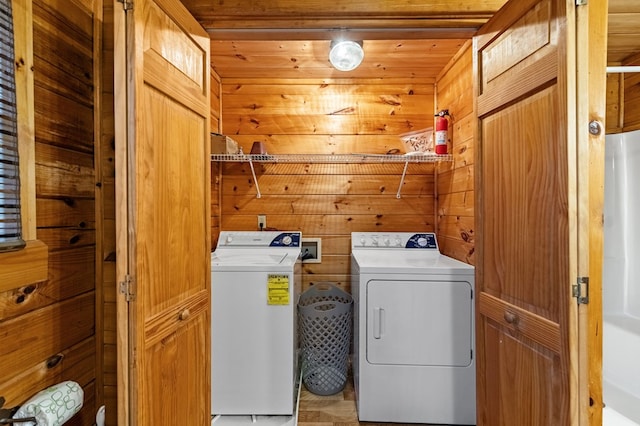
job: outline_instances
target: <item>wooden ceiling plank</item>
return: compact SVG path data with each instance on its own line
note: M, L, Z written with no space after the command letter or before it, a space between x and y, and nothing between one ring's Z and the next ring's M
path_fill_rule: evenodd
M610 35L631 33L637 36L640 32L640 13L618 13L618 14L609 14L609 27L608 34Z
M271 23L272 27L265 28L260 26L255 22L234 21L232 26L221 21L216 21L206 28L212 40L331 40L337 38L383 40L393 39L456 38L471 38L486 20L482 19L466 20L441 20L425 20L417 22L400 21L396 22L390 21L359 23L348 21L333 20L322 25L312 26L300 21ZM313 24L319 24L315 19Z
M483 18L488 18L504 4L506 0L486 0L479 2L475 0L432 0L428 2L419 2L391 0L380 0L373 2L369 0L353 0L338 3L321 0L277 0L257 2L253 0L240 0L221 2L217 0L183 0L183 2L199 21L212 21L226 17L267 20L280 17L287 17L295 19L310 17L320 18L325 17L343 17L348 16L362 19L380 17L425 17L442 16L451 17L460 16L464 17L479 16Z
M609 0L608 5L608 10L609 14L622 13L640 13L640 3L636 0Z
M238 55L251 56L255 55L266 56L302 55L320 51L328 53L330 46L330 41L276 41L272 40L250 41L211 41L212 55ZM385 41L377 40L364 40L364 46L365 54L411 54L427 53L436 54L441 53L448 55L456 52L468 39L436 39L410 40L394 39Z
M317 85L325 90L346 91L357 94L388 93L401 93L422 95L434 93L433 79L429 78L415 81L408 83L404 80L392 79L381 81L380 79L362 80L342 79L306 79L294 80L278 78L264 78L247 80L243 79L229 78L223 81L221 93L225 95L242 93L249 94L263 94L276 93L286 88L288 93L297 94L308 93L308 85Z
M434 76L438 73L434 71L424 72L416 72L416 68L406 69L378 70L368 70L358 69L348 72L342 72L325 68L319 69L318 68L308 69L301 68L288 70L282 69L273 72L272 78L299 79L351 79L351 83L355 79L375 79L379 80L396 79L407 81L436 81ZM268 78L268 75L263 70L254 68L234 69L233 72L228 74L232 79L255 79ZM223 84L227 78L221 73Z

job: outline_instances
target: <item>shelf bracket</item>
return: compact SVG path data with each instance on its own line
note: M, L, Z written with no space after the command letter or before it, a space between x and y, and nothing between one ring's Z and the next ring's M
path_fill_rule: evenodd
M248 162L249 160L249 162L253 178L257 193L256 196L256 198L261 198L261 194L258 182L256 176L252 159L249 155Z
M401 192L402 188L405 178L408 167L409 162L408 159L405 163L400 182L397 192L396 197L398 199L402 198L401 197Z

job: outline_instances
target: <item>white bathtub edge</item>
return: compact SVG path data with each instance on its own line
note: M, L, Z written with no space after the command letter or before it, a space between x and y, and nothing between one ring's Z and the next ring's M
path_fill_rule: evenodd
M617 412L613 409L606 406L603 410L603 421L602 426L638 426L638 423L634 422L621 414Z
M603 391L605 406L605 410L609 416L608 417L614 418L618 421L626 420L628 423L605 423L603 420L603 426L640 426L640 413L638 410L638 399L634 396L626 392L605 379L603 382Z

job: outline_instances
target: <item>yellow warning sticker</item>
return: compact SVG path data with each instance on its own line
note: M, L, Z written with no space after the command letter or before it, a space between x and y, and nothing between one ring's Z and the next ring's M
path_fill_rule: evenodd
M267 297L268 305L289 305L290 302L289 297L289 275L268 274L268 288Z

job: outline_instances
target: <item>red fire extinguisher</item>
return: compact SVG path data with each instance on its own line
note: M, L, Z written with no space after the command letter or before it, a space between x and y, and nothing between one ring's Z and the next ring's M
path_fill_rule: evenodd
M447 143L448 145L448 121L446 117L450 115L448 110L442 110L435 114L436 119L435 128L435 154L447 154L448 150Z

